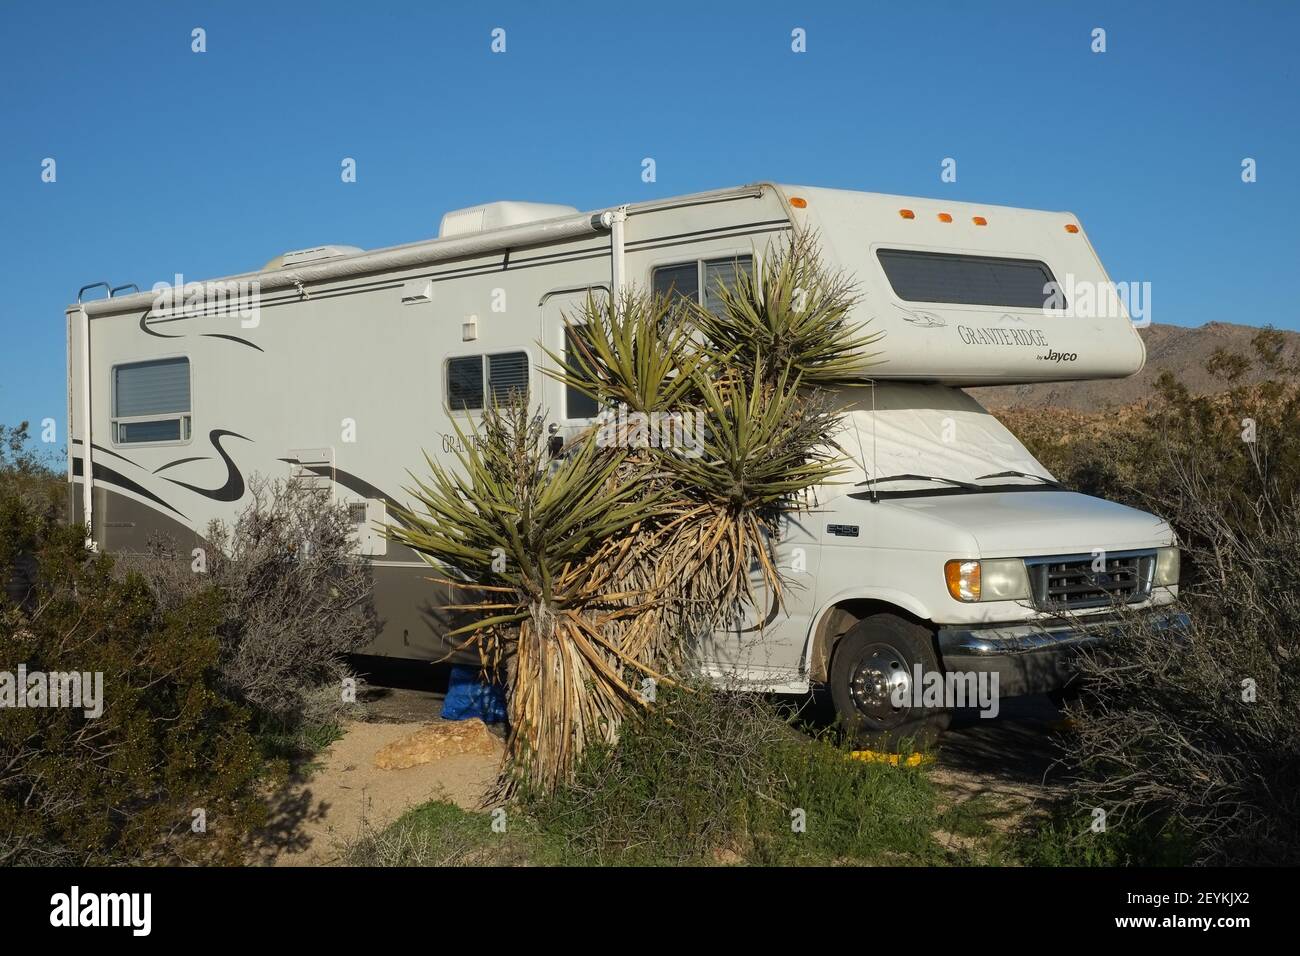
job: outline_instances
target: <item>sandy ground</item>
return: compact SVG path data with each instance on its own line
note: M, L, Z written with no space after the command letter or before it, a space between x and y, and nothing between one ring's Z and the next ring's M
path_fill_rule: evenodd
M366 695L369 721L347 724L344 737L322 754L304 779L294 780L274 796L272 804L272 823L252 861L261 865L296 866L332 865L339 862L341 845L357 837L366 825L379 828L397 819L405 810L440 796L468 809L477 808L496 777L500 756L456 755L402 770L378 770L373 763L378 750L437 719L445 689L445 674L423 665L377 673ZM1009 826L1026 812L1063 794L1063 785L1056 779L1052 735L1063 714L1043 696L1007 700L997 720L982 720L974 711L956 714L951 729L943 736L932 775L949 804L981 795L1009 813L1000 826Z
M293 781L276 795L272 805L272 823L261 848L255 853L255 862L261 865L292 866L318 866L339 863L341 844L357 837L365 825L379 828L397 819L406 810L440 796L468 809L477 808L496 776L500 755L456 755L402 770L379 770L373 765L376 752L386 745L409 734L429 722L400 722L380 723L354 722L346 726L344 736L320 756L308 779Z

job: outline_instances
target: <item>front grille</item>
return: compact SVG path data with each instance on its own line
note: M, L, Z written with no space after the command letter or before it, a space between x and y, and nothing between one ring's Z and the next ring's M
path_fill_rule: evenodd
M1155 551L1142 551L1092 555L1076 555L1030 558L1025 561L1035 604L1039 609L1050 611L1070 610L1141 602L1149 597L1155 564Z

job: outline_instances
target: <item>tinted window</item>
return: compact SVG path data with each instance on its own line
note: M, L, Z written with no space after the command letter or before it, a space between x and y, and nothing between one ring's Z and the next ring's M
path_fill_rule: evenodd
M877 256L895 293L905 301L981 305L1011 308L1043 309L1053 292L1048 286L1056 280L1044 262L1032 260L885 249L880 249ZM1052 306L1064 308L1063 297L1053 298Z
M447 405L452 410L481 410L484 405L484 380L482 355L454 357L447 361Z
M124 443L171 441L182 440L182 421L178 418L169 419L152 421L121 422L117 423L117 442Z
M693 301L698 301L699 287L699 275L698 262L694 260L688 263L656 268L652 275L652 288L656 296L675 294Z
M569 419L580 419L593 418L597 415L598 409L596 400L570 385L565 385L565 417ZM571 352L575 334L582 335L581 327L566 326L565 333L565 353L566 359Z
M652 288L656 295L675 294L702 305L710 311L718 313L722 306L719 285L733 286L739 272L751 273L753 267L752 256L744 255L705 261L698 261L656 268L652 275ZM700 280L701 266L703 271L705 287L701 297Z

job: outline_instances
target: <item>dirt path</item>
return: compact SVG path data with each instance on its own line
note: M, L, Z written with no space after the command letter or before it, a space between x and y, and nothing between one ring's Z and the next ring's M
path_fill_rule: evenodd
M500 755L459 754L401 770L382 770L375 768L374 755L384 746L428 725L429 721L405 722L379 723L356 722L345 725L344 736L319 757L308 778L290 782L273 798L272 823L253 861L260 865L291 866L317 866L338 864L342 844L357 837L365 826L381 827L397 819L405 810L440 796L468 809L476 808L496 777Z

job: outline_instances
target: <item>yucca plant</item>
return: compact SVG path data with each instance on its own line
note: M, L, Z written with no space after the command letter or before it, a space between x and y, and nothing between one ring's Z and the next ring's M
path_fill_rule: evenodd
M546 349L556 368L544 372L584 393L605 407L623 405L635 413L683 409L696 400L697 376L707 375L706 366L717 358L700 349L692 338L694 330L686 315L667 298L628 291L615 299L590 295L575 315L565 317L568 347L564 354Z
M838 426L828 389L863 382L875 336L864 336L846 319L855 299L851 283L825 272L810 237L798 237L775 249L762 270L720 291L720 314L664 297L632 292L604 302L590 297L576 315L567 317L569 346L545 372L597 400L603 421L575 437L561 456L552 461L543 441L542 419L518 403L488 410L455 470L427 461L433 477L410 491L421 507L398 514L389 536L415 550L470 597L456 607L468 621L453 633L478 649L486 668L506 670L510 727L503 793L522 782L548 790L567 780L588 743L614 741L644 676L670 680L692 656L696 636L715 628L755 596L750 575L756 571L770 600L780 601L782 581L773 553L782 516L805 506L805 493L839 473L832 438ZM615 408L633 414L678 416L694 425L690 446L637 441L634 426L609 423Z
M769 384L773 384L787 372L805 389L864 385L869 368L881 353L866 351L881 338L881 333L865 335L847 317L858 300L853 282L845 275L829 271L822 262L815 234L802 232L777 244L760 268L750 272L739 269L733 285L720 284L713 290L721 304L718 313L696 303L689 303L691 321L740 374L757 374Z
M771 389L756 381L757 368L748 375L731 375L719 381L700 380L699 390L707 424L699 456L663 454L660 466L673 477L673 513L681 516L666 544L672 552L668 563L680 569L678 580L692 601L711 609L715 623L732 616L741 604L754 599L749 571L756 569L771 600L780 603L782 582L772 554L782 517L803 507L802 493L833 478L843 470L829 450L829 440L838 427L837 417L819 396L800 391L798 377L784 368ZM762 355L755 355L755 366L762 365Z
M632 555L626 541L661 508L657 495L647 493L625 469L626 454L601 450L590 436L561 460L551 462L545 450L541 420L516 401L487 411L479 431L463 437L458 469L447 469L427 458L432 478L407 490L421 507L399 511L388 535L419 553L469 600L450 609L467 613L468 622L451 633L478 651L485 668L505 671L508 687L510 765L502 782L505 793L521 782L549 789L566 777L588 742L613 740L625 708L642 700L636 690L642 674L659 675L637 661L640 616L653 607L652 595L624 592L618 580Z

